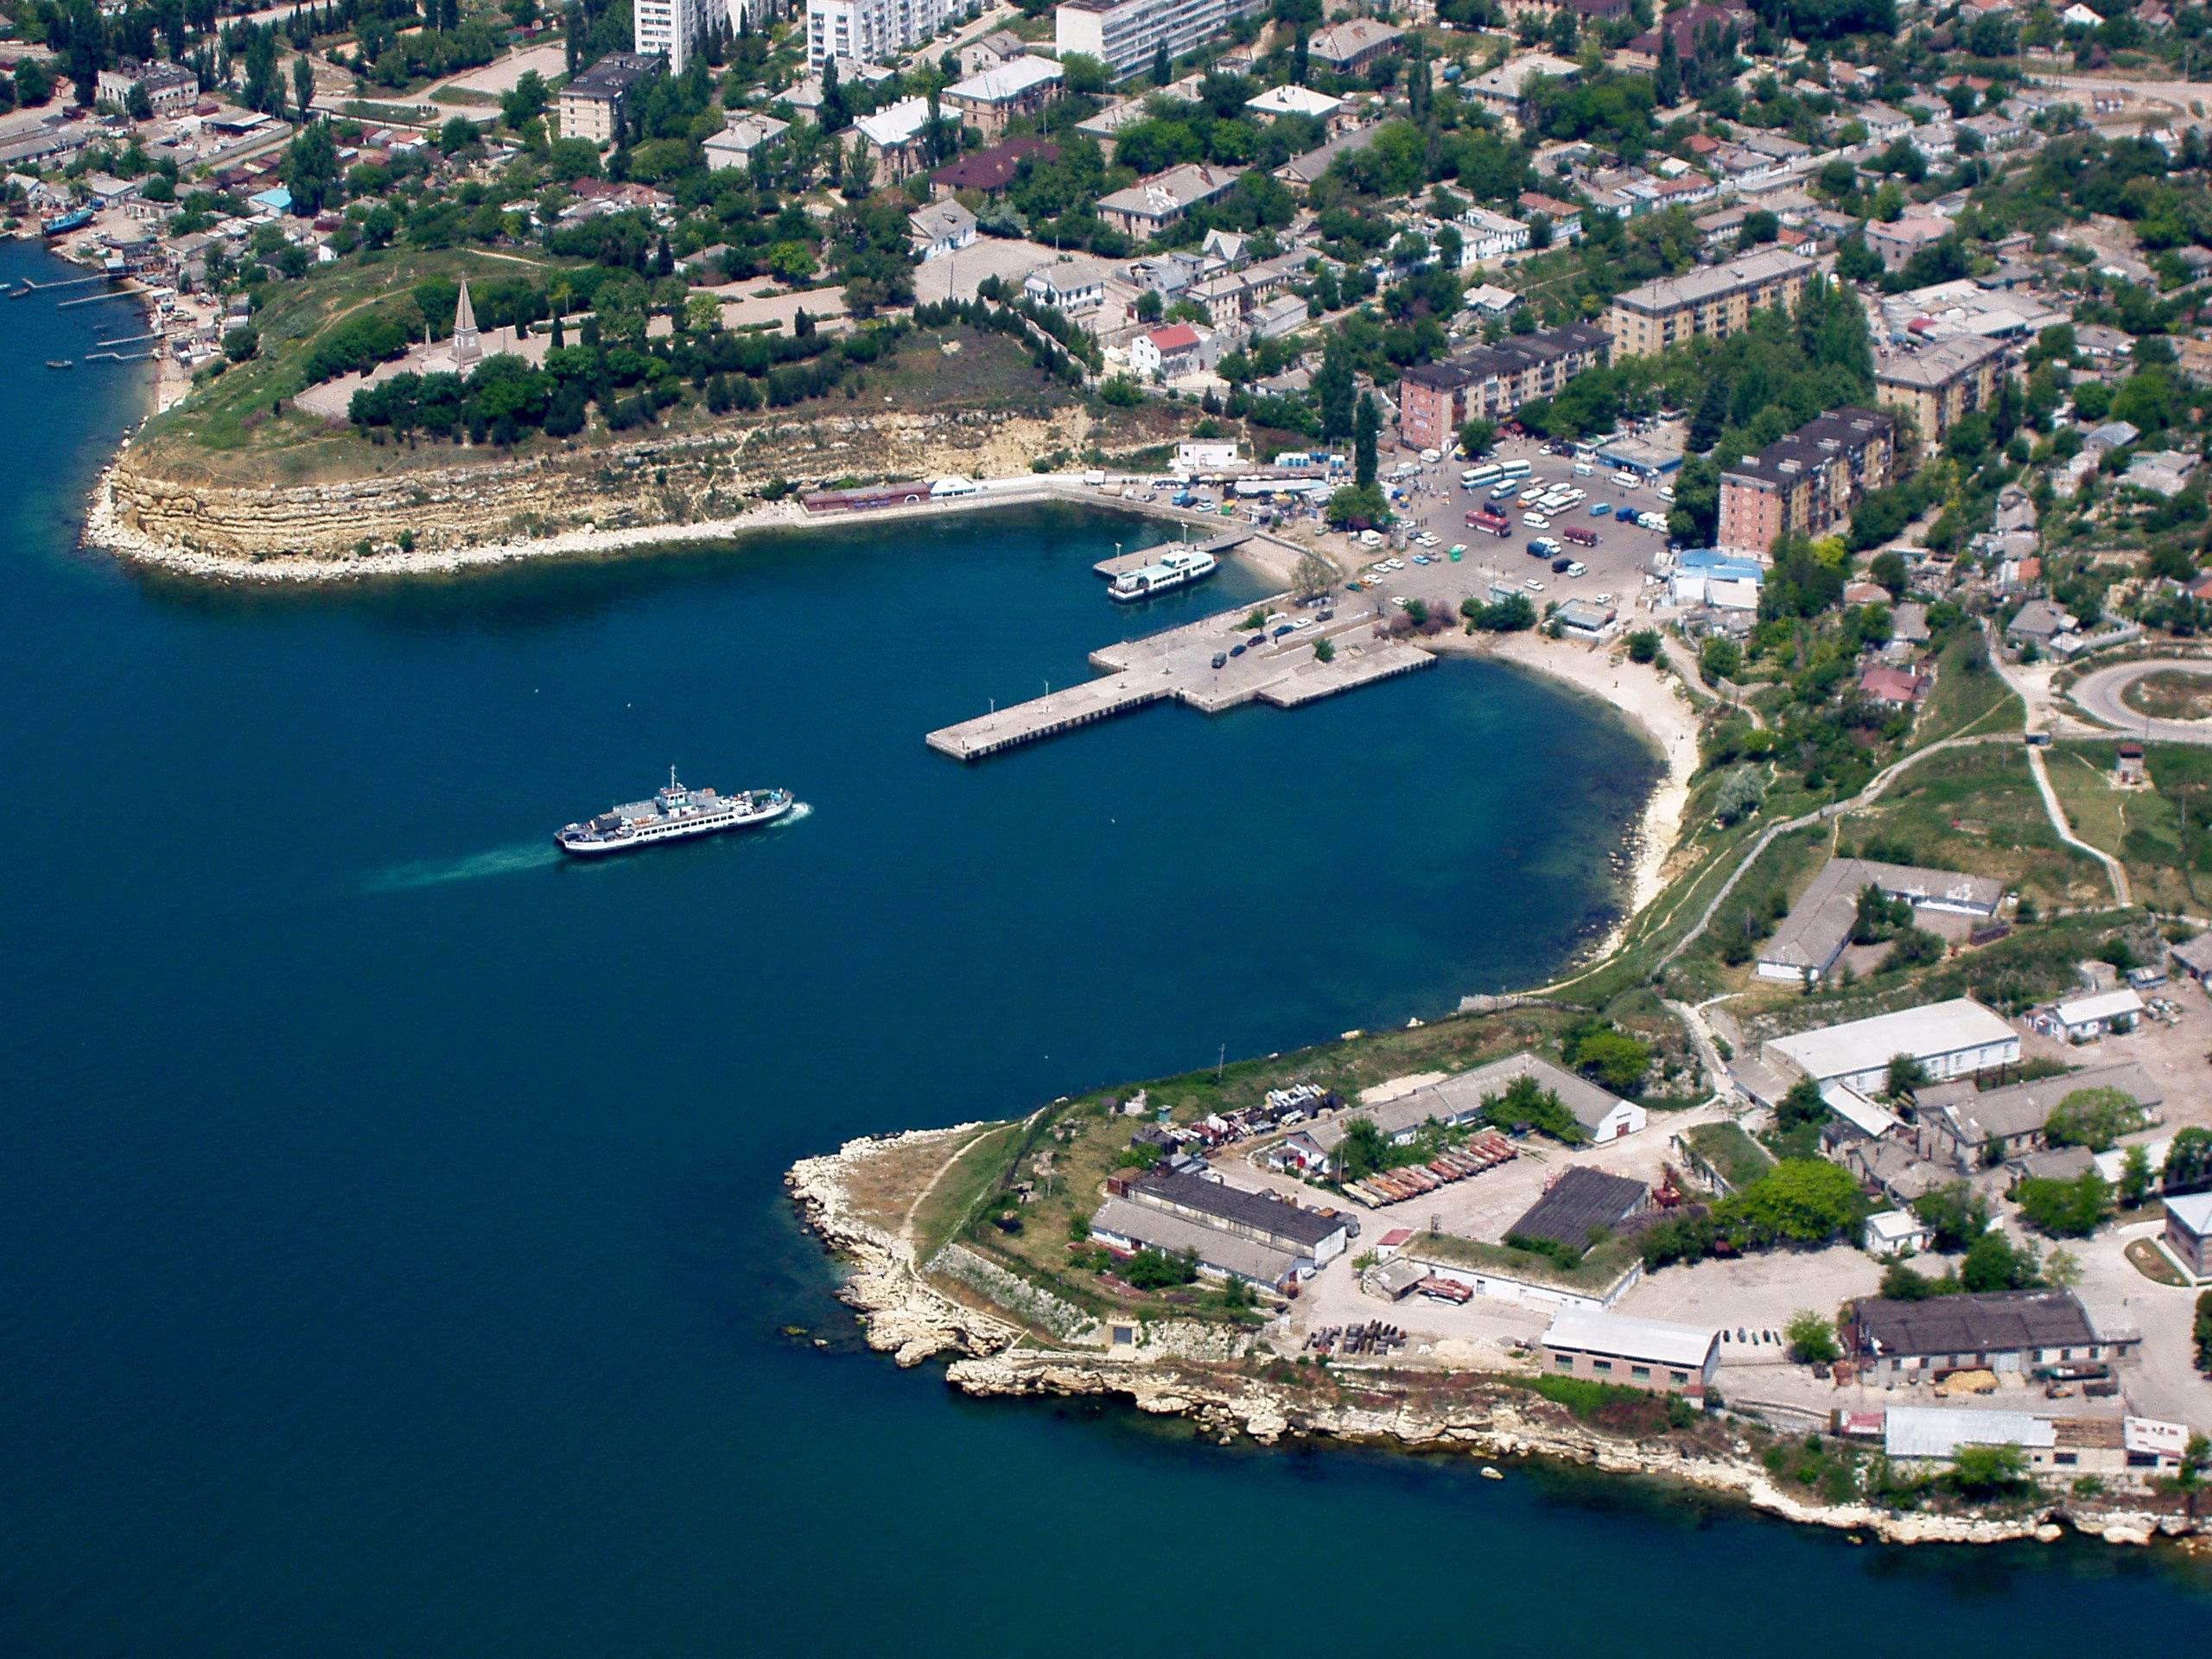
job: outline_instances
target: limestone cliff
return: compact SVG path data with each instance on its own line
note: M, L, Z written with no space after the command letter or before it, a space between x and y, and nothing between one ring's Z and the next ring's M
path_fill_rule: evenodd
M174 440L127 448L100 482L86 538L129 556L205 568L213 563L350 560L363 540L385 550L407 533L426 556L524 543L574 533L727 521L759 508L758 492L779 479L804 486L845 477L886 479L1021 474L1039 454L1079 450L1092 439L1089 417L1073 407L1045 420L978 410L908 415L893 411L773 416L697 433L531 448L512 456L489 450L363 451L369 470L333 482L251 484Z

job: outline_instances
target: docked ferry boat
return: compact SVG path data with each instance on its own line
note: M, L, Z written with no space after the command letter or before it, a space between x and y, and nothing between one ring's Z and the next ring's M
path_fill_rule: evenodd
M1117 602L1135 602L1196 582L1212 574L1219 565L1216 556L1202 550L1185 548L1166 552L1158 561L1119 575L1109 587L1109 596Z
M556 845L568 855L587 856L624 851L654 843L766 825L786 816L796 804L789 790L755 790L725 797L712 789L689 789L681 785L672 766L669 784L649 800L615 806L585 821L567 825L556 835Z

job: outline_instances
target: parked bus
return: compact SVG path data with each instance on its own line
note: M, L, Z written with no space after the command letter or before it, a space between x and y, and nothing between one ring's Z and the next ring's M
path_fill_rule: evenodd
M1471 468L1463 473L1460 482L1464 487L1470 490L1478 490L1500 480L1503 475L1502 467L1495 463Z
M1500 467L1500 477L1505 479L1515 479L1527 476L1532 470L1532 462L1524 459L1504 461Z

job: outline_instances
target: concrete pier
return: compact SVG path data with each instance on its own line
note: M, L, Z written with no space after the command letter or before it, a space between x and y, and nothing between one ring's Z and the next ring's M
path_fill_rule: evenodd
M1109 582L1154 562L1164 553L1186 545L1224 557L1252 540L1255 532L1249 529L1232 531L1207 541L1188 543L1162 543L1136 552L1111 556L1093 564L1094 574Z
M1173 700L1210 715L1256 702L1287 709L1433 664L1436 657L1415 645L1377 633L1377 614L1370 607L1279 639L1266 630L1266 644L1253 647L1247 611L1225 612L1152 635L1097 649L1090 658L1103 677L932 732L925 739L931 749L963 761L978 760L1159 702ZM1258 607L1262 612L1313 617L1280 596ZM1332 641L1333 661L1319 661L1313 647L1323 637Z

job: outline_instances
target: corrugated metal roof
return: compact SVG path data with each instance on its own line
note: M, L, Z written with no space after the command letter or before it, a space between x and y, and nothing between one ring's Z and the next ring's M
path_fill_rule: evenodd
M2050 1420L2020 1412L1970 1408L1950 1409L1928 1407L1891 1407L1885 1416L1885 1450L1891 1457L1949 1459L1964 1446L2016 1445L2025 1449L2048 1449L2056 1444L2056 1429Z
M1555 1313L1542 1339L1547 1346L1691 1369L1701 1367L1718 1338L1713 1329L1621 1315L1594 1309L1567 1306Z
M1923 1059L1968 1048L2018 1040L2006 1020L1970 998L1958 998L1774 1039L1768 1044L1817 1080L1885 1067L1899 1053Z

